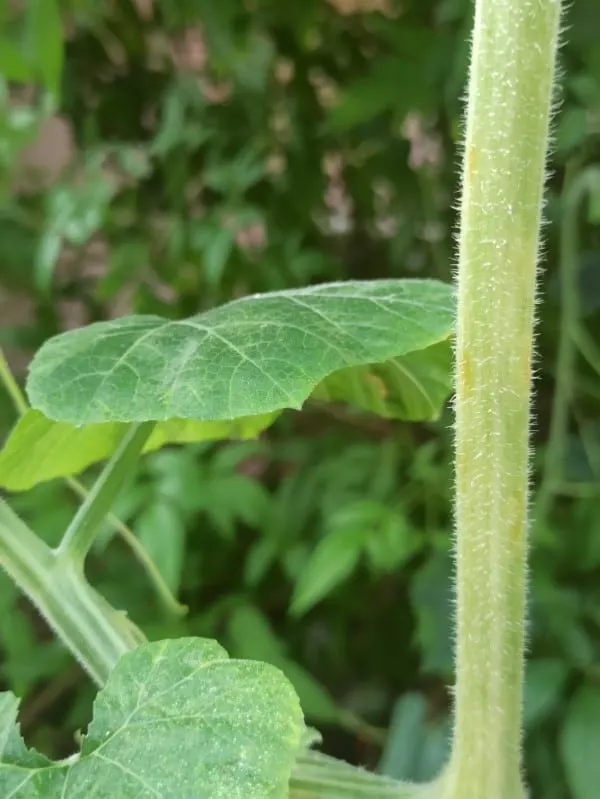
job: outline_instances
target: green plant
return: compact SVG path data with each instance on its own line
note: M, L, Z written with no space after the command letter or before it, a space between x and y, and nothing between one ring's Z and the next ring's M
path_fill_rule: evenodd
M3 511L3 559L8 572L30 596L100 684L109 681L96 708L104 723L95 721L79 758L49 771L46 762L23 750L12 731L6 769L7 789L25 797L29 788L75 795L93 779L101 796L103 779L113 779L110 762L99 765L101 741L123 719L103 708L132 690L132 682L150 672L144 698L176 727L190 697L168 695L172 685L193 680L198 664L227 687L227 700L242 702L257 678L274 704L259 708L282 722L277 741L259 726L254 732L272 760L250 775L237 767L250 761L253 752L238 748L234 766L213 775L214 752L189 739L195 759L184 762L197 777L198 759L205 764L204 783L180 783L188 774L151 776L169 796L205 790L206 795L284 796L290 766L299 747L306 744L296 703L276 673L246 664L245 682L221 653L203 642L138 646L138 632L83 582L83 560L119 486L142 449L172 440L215 438L215 423L231 435L230 420L253 418L258 430L284 407L298 407L315 388L316 399L332 396L384 414L407 416L412 377L430 374L438 342L448 336L451 310L448 292L436 283L414 282L331 287L242 301L181 324L145 317L94 326L51 341L40 351L30 375L29 396L41 421L73 442L58 472L78 471L83 464L73 462L88 424L97 435L88 462L106 457L107 439L113 456L55 552L38 541L6 506ZM521 793L519 770L527 433L533 291L546 134L559 3L548 2L501 9L483 1L478 7L470 101L459 280L457 437L459 610L458 688L455 745L448 770L434 789L440 797L474 796L511 797ZM291 780L293 795L402 796L433 789L401 787L309 754L300 754ZM468 642L475 629L503 659L491 670ZM231 723L224 733L232 740L252 738L252 729ZM445 396L424 385L426 416ZM166 710L153 695L153 674L172 703ZM503 547L501 517L513 524L512 546ZM134 746L116 749L144 770ZM498 586L490 606L477 604L490 585ZM473 505L473 487L480 484L488 503ZM11 443L18 452L19 440L32 417L15 430ZM135 790L127 781L145 777L130 772L123 780L123 794ZM388 314L399 309L407 325L403 329ZM205 375L206 395L197 395L198 375ZM336 356L323 345L333 341L344 345ZM515 587L506 583L506 571L518 576ZM171 668L182 657L190 671ZM503 358L514 340L515 359ZM253 326L258 339L238 332ZM526 177L523 189L510 169ZM320 340L319 347L309 346L311 334ZM214 687L207 676L199 690ZM482 522L490 534L480 541ZM527 106L534 86L539 96ZM364 339L351 335L364 326ZM31 770L21 788L24 767ZM506 170L495 165L506 157Z

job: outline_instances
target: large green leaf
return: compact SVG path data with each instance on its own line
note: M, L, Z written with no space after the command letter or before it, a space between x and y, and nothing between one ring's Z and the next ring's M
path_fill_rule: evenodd
M52 419L78 425L106 422L181 419L223 421L290 408L299 409L315 388L327 377L341 369L379 363L420 351L448 338L452 324L454 307L452 286L430 280L384 281L332 284L244 298L183 321L167 321L155 316L137 316L96 324L54 337L41 348L32 364L27 390L32 405Z
M143 645L120 660L94 704L94 716L77 757L56 764L25 746L16 727L17 701L12 694L0 694L0 796L22 799L136 799L143 796L165 799L283 799L287 796L289 779L305 728L297 696L283 675L269 664L231 660L216 642L198 639L182 639Z
M123 423L105 423L78 427L62 422L51 421L38 411L29 410L16 424L0 454L0 486L11 491L27 490L40 482L79 473L92 464L110 457L128 429L128 425ZM144 447L144 452L154 451L169 443L180 443L228 438L248 439L254 437L271 423L276 414L267 414L248 418L240 418L230 422L200 422L193 420L170 420L157 425Z
M420 351L379 364L348 368L335 372L319 384L310 397L319 401L341 401L387 418L399 418L410 422L436 419L451 388L451 346L447 340ZM125 433L128 424L111 422L77 427L64 422L54 422L38 411L30 410L17 422L0 453L0 486L10 491L28 490L40 482L78 474L94 463L110 457ZM254 438L274 421L278 412L225 421L168 420L157 425L143 451L153 452L167 444Z

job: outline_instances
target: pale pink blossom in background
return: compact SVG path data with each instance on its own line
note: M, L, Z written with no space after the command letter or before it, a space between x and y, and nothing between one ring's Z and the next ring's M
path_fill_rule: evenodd
M137 11L139 16L143 19L147 21L151 19L153 15L154 5L154 0L133 0L133 4Z
M310 69L308 77L309 81L315 90L318 101L323 108L331 108L338 102L339 96L339 90L337 84L325 73L319 69Z
M346 16L378 12L386 16L394 16L393 0L326 0L339 14Z
M274 176L278 176L284 173L286 165L286 158L284 154L276 151L268 156L266 164L266 170L269 175Z
M211 104L218 105L227 102L231 96L232 92L232 87L231 83L227 81L223 81L219 83L210 81L207 79L201 79L199 83L201 90L206 101Z
M48 188L57 182L67 168L72 164L75 154L75 144L70 124L63 118L59 116L53 116L43 121L37 133L36 139L27 147L19 153L14 187L16 191L40 190Z
M343 159L340 153L328 153L323 157L322 167L324 175L328 178L328 182L324 198L324 204L328 211L327 220L329 232L335 235L343 235L349 233L353 226L353 204L352 199L348 193L343 176Z
M267 234L265 226L260 222L255 222L248 226L237 231L235 235L235 240L238 247L244 251L253 250L263 250L267 244Z
M171 53L174 65L179 69L194 72L202 72L205 70L208 58L208 53L201 28L198 26L188 28L179 36L173 40Z
M275 80L282 85L286 85L290 83L293 78L295 70L293 62L288 59L283 58L279 58L275 65Z
M409 158L409 164L412 170L418 170L426 166L439 167L442 161L442 147L440 137L436 134L427 129L421 116L413 113L408 115L404 121L402 128L402 136L409 141L411 148Z

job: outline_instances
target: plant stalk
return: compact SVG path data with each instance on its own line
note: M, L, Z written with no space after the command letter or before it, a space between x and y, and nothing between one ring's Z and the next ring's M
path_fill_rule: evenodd
M456 400L456 524L457 626L455 716L452 754L445 778L443 799L521 799L526 795L521 776L522 697L525 620L529 439L534 304L546 154L560 16L560 0L477 0L470 72L459 243Z
M82 572L85 558L97 535L99 527L105 518L123 484L131 474L141 452L154 427L154 422L147 422L131 427L93 485L68 528L56 552L59 559L68 561Z
M131 529L113 513L109 512L105 517L108 522L130 548L137 560L143 567L164 607L168 612L178 616L183 616L187 614L188 610L187 606L179 602L171 591L157 567L140 541ZM75 478L69 477L64 480L73 491L84 501L89 495L90 491Z
M59 561L55 553L15 514L4 500L0 498L0 564L15 583L28 597L65 645L99 686L104 686L110 672L121 656L139 644L139 633L123 613L113 609L68 563Z
M24 396L10 368L2 349L0 347L0 381L4 386L19 416L23 415L28 411L28 406Z
M314 751L307 751L298 757L290 782L289 799L434 799L435 795L432 791L432 786L401 783L397 781L380 775L374 774Z

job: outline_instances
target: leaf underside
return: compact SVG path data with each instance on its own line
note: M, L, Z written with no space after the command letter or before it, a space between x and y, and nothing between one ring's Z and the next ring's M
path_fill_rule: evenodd
M25 491L42 482L57 478L78 474L94 463L109 458L118 446L130 425L124 423L102 423L80 427L50 420L39 411L29 410L22 416L13 429L0 453L0 486L10 491ZM167 444L232 439L244 440L254 438L273 421L277 414L266 414L230 422L200 422L193 420L172 420L160 423L154 429L143 450L147 453L158 450Z

